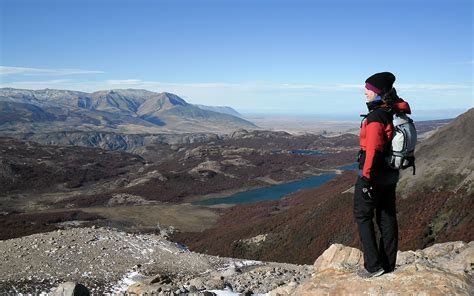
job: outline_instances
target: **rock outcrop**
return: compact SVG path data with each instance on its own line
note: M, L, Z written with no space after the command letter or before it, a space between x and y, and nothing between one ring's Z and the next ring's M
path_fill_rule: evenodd
M314 274L310 279L298 285L292 283L278 288L270 292L269 296L298 295L439 295L474 295L474 241L467 243L458 241L433 245L423 250L399 252L397 258L397 266L395 271L376 278L364 279L357 276L355 271L363 265L363 254L357 249L348 247L338 244L331 245L314 263Z

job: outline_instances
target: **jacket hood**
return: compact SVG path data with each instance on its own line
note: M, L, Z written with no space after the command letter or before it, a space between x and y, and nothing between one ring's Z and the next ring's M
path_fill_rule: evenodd
M409 105L408 102L407 102L400 98L400 99L396 101L393 105L393 108L401 111L407 114L411 114L411 110Z

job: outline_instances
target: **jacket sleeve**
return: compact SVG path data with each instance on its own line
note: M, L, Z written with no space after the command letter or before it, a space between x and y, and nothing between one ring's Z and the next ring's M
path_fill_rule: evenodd
M367 124L366 131L366 156L364 165L363 170L363 176L370 180L371 176L371 171L374 163L374 159L377 151L383 152L384 144L384 139L385 127L383 123L376 121L372 121Z

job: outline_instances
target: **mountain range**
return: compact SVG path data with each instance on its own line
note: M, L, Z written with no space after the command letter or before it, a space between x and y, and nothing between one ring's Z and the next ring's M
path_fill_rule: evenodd
M216 107L190 104L175 94L165 92L159 93L137 89L122 89L106 90L89 93L77 91L48 89L38 90L30 90L7 88L0 88L0 133L4 135L20 133L49 133L69 131L91 131L112 132L129 134L144 133L148 134L155 133L211 132L220 133L228 133L241 128L252 129L259 128L252 123L240 117L238 112L229 107Z

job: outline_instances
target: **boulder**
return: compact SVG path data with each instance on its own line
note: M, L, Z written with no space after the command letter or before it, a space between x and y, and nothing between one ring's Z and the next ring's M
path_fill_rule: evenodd
M198 277L196 278L194 278L189 281L190 285L194 286L195 287L199 290L204 289L205 287L204 283L202 278Z
M89 290L83 285L79 283L71 282L66 282L59 285L56 289L55 288L51 294L53 296L89 296L90 294Z
M138 295L158 293L162 291L162 288L160 284L148 284L141 282L137 282L128 287L126 291L127 294L136 295Z
M320 272L330 270L337 272L338 271L344 272L357 270L359 266L363 266L363 255L361 251L355 248L347 247L341 244L333 244L319 257L318 257L314 264L314 268L315 272Z
M217 290L221 290L225 289L226 285L226 282L221 278L216 277L208 280L207 281L205 284L206 288L212 290L216 289Z

